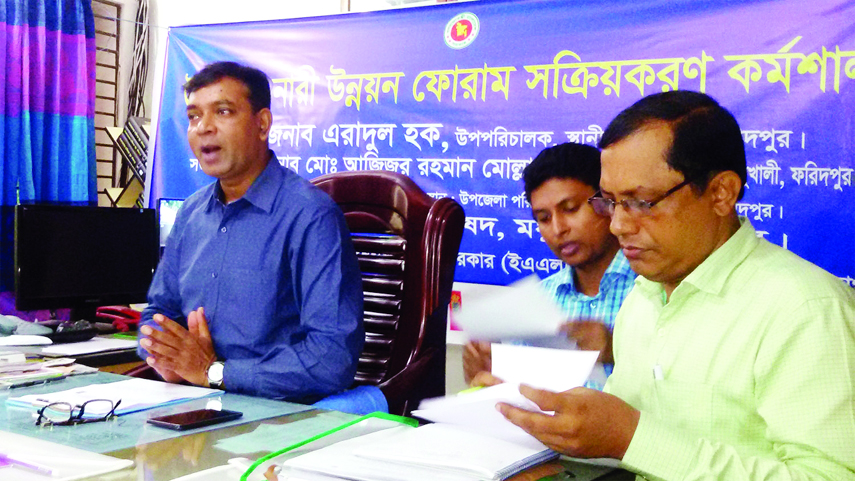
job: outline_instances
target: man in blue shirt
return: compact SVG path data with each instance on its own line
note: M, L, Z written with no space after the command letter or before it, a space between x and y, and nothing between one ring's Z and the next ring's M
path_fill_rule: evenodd
M600 171L600 154L596 148L583 144L566 143L544 149L526 168L523 173L525 193L542 237L553 253L565 263L565 268L542 281L542 286L562 309L569 321L564 327L565 334L582 349L599 351L603 369L589 380L588 386L601 389L613 365L611 342L614 320L621 304L634 284L635 275L624 255L620 253L618 241L609 231L610 218L596 214L587 202L598 190ZM490 344L485 342L470 342L464 348L463 358L465 380L473 385L492 384L499 381L488 374L491 368ZM561 339L540 339L526 343L544 347L561 347Z
M297 175L279 165L267 142L272 119L268 78L263 72L227 61L207 65L186 84L189 143L203 171L218 180L190 196L181 207L148 294L149 306L144 310L140 333L140 355L167 381L221 388L240 393L309 403L351 385L364 340L361 278L354 250L341 210L328 196Z

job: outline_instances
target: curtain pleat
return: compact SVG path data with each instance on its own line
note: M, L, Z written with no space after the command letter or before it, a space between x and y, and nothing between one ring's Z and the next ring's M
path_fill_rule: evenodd
M0 0L0 99L2 118L0 122L0 240L0 292L13 289L14 205L20 202L97 202L94 122L95 100L95 41L94 20L89 0Z

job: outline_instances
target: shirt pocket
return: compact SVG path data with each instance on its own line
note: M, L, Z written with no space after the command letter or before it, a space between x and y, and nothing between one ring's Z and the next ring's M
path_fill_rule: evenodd
M713 408L714 390L712 386L706 384L677 381L664 379L655 381L655 390L659 416L662 421L679 429L696 434L697 436L707 438L711 436L713 425Z

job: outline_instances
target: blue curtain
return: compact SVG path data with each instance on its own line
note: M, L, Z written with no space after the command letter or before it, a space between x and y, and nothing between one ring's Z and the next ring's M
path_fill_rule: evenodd
M44 201L97 203L94 130L95 64L94 22L90 0L0 0L0 72L0 99L2 103L0 126L0 202L2 209L0 227L0 291L11 290L13 286L14 205L19 202Z

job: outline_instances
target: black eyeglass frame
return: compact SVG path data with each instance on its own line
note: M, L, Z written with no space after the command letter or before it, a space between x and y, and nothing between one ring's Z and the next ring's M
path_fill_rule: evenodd
M112 418L116 417L115 411L121 403L121 399L113 403L113 401L108 399L94 399L85 402L78 407L66 402L55 402L44 406L38 410L38 416L35 424L38 426L65 426L106 421ZM112 407L109 412L102 416L94 418L84 418L85 409L87 404L94 402L110 402ZM68 411L69 419L65 421L55 422L43 413L53 406L68 406ZM41 422L44 418L45 422Z
M633 198L617 201L603 197L600 190L593 196L586 200L598 214L611 217L615 213L616 205L621 204L628 213L639 215L647 215L653 207L682 188L692 183L691 179L686 179L653 200L645 200Z

